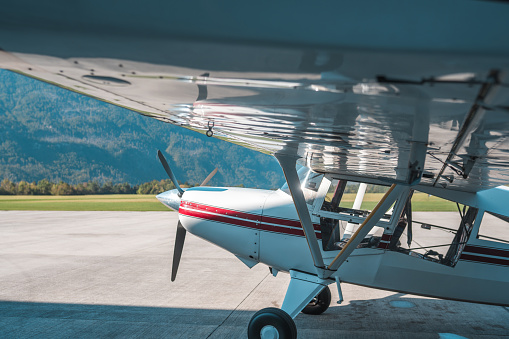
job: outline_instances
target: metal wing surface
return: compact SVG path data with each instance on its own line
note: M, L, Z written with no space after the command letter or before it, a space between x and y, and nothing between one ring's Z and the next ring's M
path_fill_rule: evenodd
M325 8L309 8L294 4L295 17L284 16L285 9L278 5L267 15L267 8L253 8L250 16L233 4L215 18L190 22L181 17L165 25L164 14L177 9L158 2L159 8L142 9L128 1L122 9L123 21L114 14L119 12L113 5L103 4L99 13L93 11L94 0L73 6L64 3L56 10L37 2L27 1L31 6L14 5L0 27L0 67L117 105L157 119L204 133L210 129L216 137L265 153L295 155L315 170L375 182L409 181L409 169L417 158L425 159L421 184L473 192L508 183L509 147L509 25L507 4L486 2L430 2L408 5L395 11L393 1L367 10L362 4L336 5ZM177 10L190 10L190 4L180 4ZM206 12L197 2L197 16ZM257 15L264 18L264 25L256 24ZM334 13L351 13L334 20ZM82 5L80 14L70 12Z

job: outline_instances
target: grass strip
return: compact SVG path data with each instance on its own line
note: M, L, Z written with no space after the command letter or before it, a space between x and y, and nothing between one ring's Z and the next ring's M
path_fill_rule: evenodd
M171 211L158 201L154 195L141 195L135 194L129 195L92 195L70 196L16 196L8 195L0 196L0 210L23 210L74 211ZM428 195L424 193L417 192L413 195L412 204L414 211L457 211L456 203L436 197ZM366 209L371 210L382 197L384 193L366 193L361 209ZM343 196L341 206L351 208L356 195L355 193L348 193Z
M172 211L157 200L154 195L142 195L134 194L132 195L92 195L70 196L0 196L0 210L32 210L55 211Z

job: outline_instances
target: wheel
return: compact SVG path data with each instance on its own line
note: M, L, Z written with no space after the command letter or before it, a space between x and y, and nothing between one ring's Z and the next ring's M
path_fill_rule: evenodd
M248 327L248 339L297 339L297 328L292 318L287 313L280 309L276 308L266 308L259 311L252 317Z
M318 315L321 314L327 310L330 304L331 300L331 293L329 287L326 286L302 311L302 313L314 315Z

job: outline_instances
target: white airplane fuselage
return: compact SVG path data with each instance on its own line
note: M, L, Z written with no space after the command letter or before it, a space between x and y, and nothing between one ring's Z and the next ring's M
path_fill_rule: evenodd
M292 197L280 190L275 191L240 188L194 187L186 190L180 199L178 211L181 224L191 233L217 245L232 253L250 267L258 263L266 264L273 270L287 272L291 270L314 274L315 269ZM460 300L492 304L509 305L509 295L500 291L507 291L509 287L509 276L507 272L509 264L509 247L501 245L480 246L477 238L471 236L457 264L453 267L384 248L391 235L383 233L380 244L372 247L357 248L343 265L330 278L332 283L335 277L339 277L341 281L376 288L455 300ZM175 207L178 202L175 190L158 195L159 200L169 207ZM317 237L321 244L321 233L320 218L313 216L313 223ZM321 251L327 265L340 251Z

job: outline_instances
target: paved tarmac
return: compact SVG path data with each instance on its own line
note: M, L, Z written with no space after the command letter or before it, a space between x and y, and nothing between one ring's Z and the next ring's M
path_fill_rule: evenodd
M280 307L290 276L283 274L273 277L265 266L259 264L250 270L231 254L188 233L177 280L170 283L170 270L177 214L169 212L67 212L1 211L0 219L0 338L231 338L246 338L246 327L253 313L265 307ZM332 304L328 311L321 316L299 315L296 320L300 338L494 338L509 337L509 308L439 300L370 289L343 283L345 302L341 305ZM333 299L337 300L337 292L333 290Z

